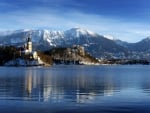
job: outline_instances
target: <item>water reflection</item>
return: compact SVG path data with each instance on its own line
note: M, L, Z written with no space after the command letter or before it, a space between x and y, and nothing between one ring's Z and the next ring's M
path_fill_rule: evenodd
M102 67L92 68L83 67L85 68L69 67L71 68L66 67L56 68L52 67L50 68L14 68L13 71L5 71L9 68L2 69L4 70L1 69L0 81L0 99L11 100L33 101L50 102L64 102L87 103L94 102L96 101L102 97L109 96L114 96L116 92L119 92L128 90L128 88L139 89L150 89L149 84L149 82L150 78L147 78L148 82L143 82L142 77L139 73L132 70L129 74L129 70L119 68L119 70L115 68ZM143 78L146 77L147 73L143 77Z
M107 77L109 78L103 78L104 76L100 77L100 78L96 75L97 76L86 75L88 74L84 72L86 71L72 73L71 70L67 70L63 73L59 72L59 70L52 70L46 69L48 70L34 69L24 69L24 68L20 70L16 68L15 68L13 72L14 73L9 73L9 71L3 72L1 76L0 77L0 99L11 99L18 100L39 101L49 101L56 102L67 101L84 102L92 100L98 95L104 95L104 94L108 95L112 95L113 89L113 83L111 79L108 75Z

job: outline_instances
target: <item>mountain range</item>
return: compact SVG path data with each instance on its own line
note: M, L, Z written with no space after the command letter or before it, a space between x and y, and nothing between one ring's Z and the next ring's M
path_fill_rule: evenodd
M98 34L81 28L72 28L72 29L64 31L60 31L40 30L32 30L26 29L22 30L10 31L0 32L0 45L3 46L13 45L14 46L23 46L29 34L31 34L31 36L33 44L33 48L36 50L41 50L43 51L48 50L52 48L63 47L70 47L73 45L80 45L85 47L85 50L95 57L98 58L106 59L117 58L141 58L148 59L150 56L149 54L150 50L150 37L148 37L136 43L130 43L115 39L110 39L110 35L109 37L101 35Z

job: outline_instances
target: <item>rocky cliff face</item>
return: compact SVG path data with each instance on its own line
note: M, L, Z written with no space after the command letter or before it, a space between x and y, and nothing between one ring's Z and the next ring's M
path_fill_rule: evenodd
M50 55L51 56L52 56L54 63L59 64L94 64L98 63L98 60L93 57L85 51L84 52L84 48L80 46L74 46L70 48L56 48L46 52L46 54Z

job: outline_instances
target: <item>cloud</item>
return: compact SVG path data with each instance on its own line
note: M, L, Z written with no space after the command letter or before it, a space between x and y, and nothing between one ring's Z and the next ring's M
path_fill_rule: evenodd
M150 27L145 23L129 22L121 21L115 18L112 18L100 15L93 14L89 14L73 10L71 11L66 12L62 12L59 10L47 8L37 7L39 8L30 8L27 10L21 10L0 14L1 18L0 19L0 26L2 26L4 30L5 29L9 30L14 29L29 29L44 29L42 28L53 29L66 30L71 28L74 27L79 27L91 30L103 35L107 35L108 34L120 39L127 41L132 42L138 41L145 37L149 36L150 32L149 31Z

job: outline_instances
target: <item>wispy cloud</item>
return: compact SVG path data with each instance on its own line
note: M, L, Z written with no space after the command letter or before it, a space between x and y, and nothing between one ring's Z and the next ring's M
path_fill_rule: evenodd
M37 7L39 8L30 8L27 10L20 10L4 13L6 14L0 14L0 27L1 25L3 29L20 29L27 28L32 29L47 28L51 29L51 28L55 29L64 30L74 27L79 27L87 29L89 29L103 35L108 34L112 35L117 38L131 42L139 41L141 39L150 35L149 31L150 27L145 23L129 22L125 21L121 21L114 18L110 18L106 16L94 14L90 14L81 12L75 10L64 12L62 12L59 10L47 8ZM48 2L47 0L44 2Z

